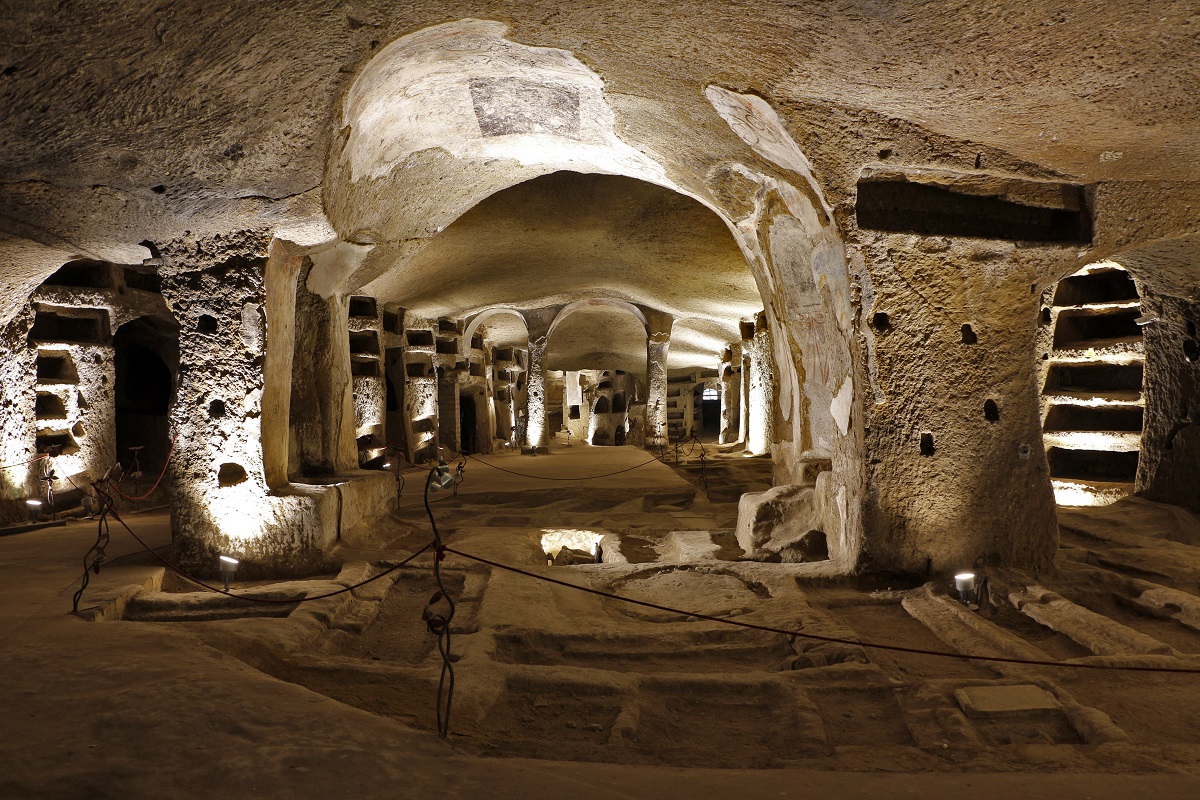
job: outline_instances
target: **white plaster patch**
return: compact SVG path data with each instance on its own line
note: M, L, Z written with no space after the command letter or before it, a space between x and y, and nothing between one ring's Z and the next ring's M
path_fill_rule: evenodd
M714 108L736 134L762 157L781 167L802 175L819 201L828 219L832 219L832 209L824 199L819 187L812 175L812 166L788 133L775 110L763 99L754 95L740 94L718 86L710 85L705 89L705 95Z
M245 397L243 401L243 412L245 416L256 416L260 413L261 407L262 390L256 388L249 392Z
M831 401L830 411L842 435L847 435L849 428L849 423L852 407L853 390L851 379L847 375L843 380L837 393Z
M529 166L630 175L675 189L660 164L621 140L615 133L615 116L605 99L602 79L566 50L528 46L505 39L509 28L502 22L467 19L430 27L401 38L383 48L358 77L343 103L342 124L350 129L343 153L355 181L384 177L414 153L440 147L459 159L512 159Z
M263 325L260 305L253 303L248 303L243 305L241 313L241 338L246 348L253 353L260 352L263 342Z
M308 277L306 285L309 291L327 299L339 288L346 278L354 273L363 264L375 245L362 245L345 242L340 242L334 246L311 256L313 267Z

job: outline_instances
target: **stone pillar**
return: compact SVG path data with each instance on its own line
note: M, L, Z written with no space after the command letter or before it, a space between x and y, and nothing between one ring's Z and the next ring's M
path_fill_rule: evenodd
M0 463L6 466L0 473L0 522L18 521L26 513L24 498L39 494L34 471L42 465L26 463L36 457L35 432L35 388L37 369L37 350L26 343L33 318L32 309L28 305L0 330L0 440Z
M291 407L293 360L295 349L295 320L297 280L304 258L290 252L284 242L275 240L270 245L265 278L266 347L263 366L264 380L262 400L262 453L265 479L268 487L275 488L287 485L289 478L289 426Z
M874 365L867 374L874 401L869 407L863 459L869 488L864 507L864 556L871 569L931 570L935 574L970 568L978 561L1037 570L1051 566L1057 549L1058 531L1039 410L1038 364L1044 351L1035 349L1042 288L1066 270L1064 264L1073 251L961 240L895 236L865 249L877 297L864 314L873 316Z
M721 365L721 410L719 443L726 444L736 441L741 434L740 428L742 387L742 359L740 342L726 350L726 357Z
M293 381L291 399L293 435L299 450L297 462L301 471L307 474L331 474L341 470L357 468L348 330L348 304L345 298L335 296L327 300L301 287L297 301Z
M438 433L438 444L449 452L442 455L447 458L457 453L460 447L460 403L458 373L455 369L439 368L437 383Z
M263 416L265 344L266 259L257 253L227 253L219 242L205 241L167 256L163 274L163 291L182 328L176 401L171 408L172 429L178 436L170 467L173 481L172 524L176 539L175 557L188 568L212 572L218 553L232 553L245 560L274 562L282 552L297 552L301 535L268 506L263 445Z
M1200 470L1200 324L1200 303L1154 293L1143 288L1142 315L1155 320L1143 327L1146 360L1143 389L1145 401L1144 422L1136 485L1137 494L1150 500L1178 505L1200 514L1200 494L1197 490L1197 475Z
M554 307L525 313L525 317L529 336L526 437L525 446L533 448L545 448L548 442L547 419L547 394L543 362L551 324L559 309Z
M757 455L768 453L771 446L774 403L774 373L770 337L762 314L755 325L754 337L744 343L744 349L749 358L749 375L743 375L743 380L747 384L746 449L748 453Z
M648 444L655 445L666 442L667 422L667 361L673 317L663 312L648 312L647 317L648 330L647 349L647 396L645 429Z

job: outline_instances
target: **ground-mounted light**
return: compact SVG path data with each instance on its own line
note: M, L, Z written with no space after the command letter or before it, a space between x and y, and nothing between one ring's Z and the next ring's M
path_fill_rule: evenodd
M962 603L971 610L978 610L982 604L987 583L986 578L979 579L974 572L965 572L954 575L955 588Z
M219 556L219 566L221 578L223 582L225 591L229 591L232 582L236 574L239 563L237 559L224 555Z
M454 483L454 476L449 467L444 460L439 460L438 465L433 468L430 480L430 487L436 490L450 488Z
M541 540L541 547L547 558L547 563L551 564L565 546L573 550L589 553L598 564L602 561L603 553L601 544L604 534L594 531L575 529L543 529Z
M29 517L30 523L37 523L41 516L43 505L43 501L35 499L26 499L26 506Z

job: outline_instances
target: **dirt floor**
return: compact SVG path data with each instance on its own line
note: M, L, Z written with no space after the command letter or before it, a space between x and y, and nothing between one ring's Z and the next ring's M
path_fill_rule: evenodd
M827 577L821 564L767 564L743 560L732 534L737 505L726 498L770 482L762 459L718 458L699 475L694 462L668 468L637 449L577 447L538 457L507 455L469 462L461 488L432 497L439 530L453 549L527 571L523 576L448 553L442 582L457 605L450 632L455 678L448 743L436 739L435 700L443 661L423 618L437 588L429 553L352 592L321 600L272 605L232 602L172 579L115 530L109 565L93 578L81 605L95 623L68 614L81 558L96 533L87 523L0 538L3 667L0 797L383 796L785 796L823 791L846 797L962 792L981 797L1123 797L1136 791L1183 798L1200 790L1200 675L1022 665L879 649L873 645L1073 664L1200 669L1200 522L1177 510L1133 498L1106 509L1063 509L1059 569L1036 577L988 567L989 598L977 612L964 609L945 580L903 576L854 580ZM235 585L241 594L292 600L324 593L388 570L432 537L413 471L400 511L373 528L345 532L342 574L272 585ZM547 562L541 537L564 529L596 534L603 563ZM131 515L128 522L156 547L168 543L164 514ZM693 613L682 614L634 605L538 580L536 575ZM726 619L779 630L775 632L728 626ZM562 480L616 472L599 480Z

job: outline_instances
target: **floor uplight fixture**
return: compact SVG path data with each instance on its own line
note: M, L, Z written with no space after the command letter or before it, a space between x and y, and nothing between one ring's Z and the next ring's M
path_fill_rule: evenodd
M971 610L978 610L982 604L987 583L986 577L979 580L974 572L964 572L954 575L955 588L959 596L960 601Z
M430 482L433 489L443 489L450 488L454 483L454 475L444 460L439 460L438 465L431 471Z
M36 524L39 520L42 512L43 504L42 500L32 499L28 499L26 502L27 511L29 516L29 521Z
M223 555L222 554L219 558L219 565L221 578L223 582L225 591L229 591L232 582L236 574L239 562L237 559Z

